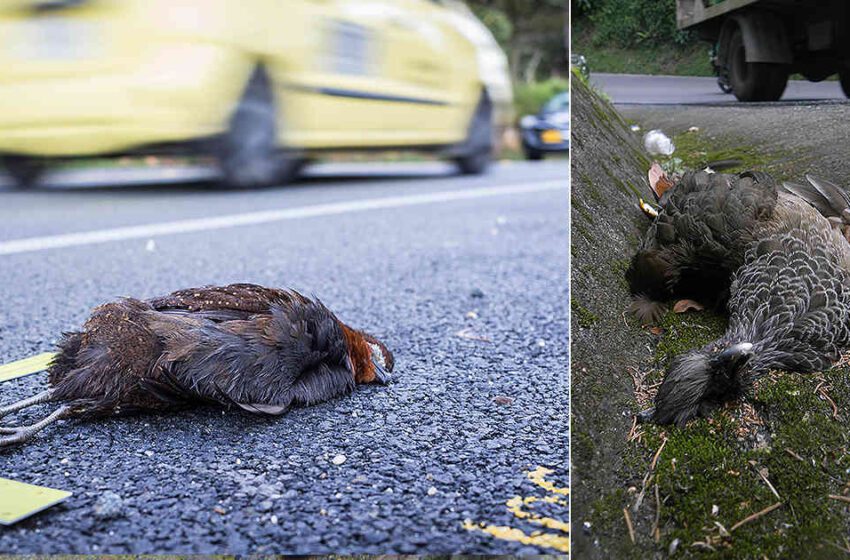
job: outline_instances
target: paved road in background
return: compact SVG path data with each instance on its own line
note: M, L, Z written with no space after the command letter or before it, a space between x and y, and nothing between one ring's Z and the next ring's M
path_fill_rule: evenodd
M53 187L24 193L0 189L0 363L49 350L61 332L79 326L93 306L121 295L148 297L189 286L243 282L292 287L317 295L347 323L378 335L395 351L397 381L388 387L362 386L352 395L272 419L213 408L51 426L25 446L0 451L0 476L75 492L67 502L0 532L0 550L6 553L453 553L553 553L553 549L495 538L463 527L464 521L517 528L528 534L543 529L510 513L504 503L515 495L545 497L548 492L526 474L540 465L555 471L546 477L557 486L568 486L567 162L503 163L483 177L459 177L441 164L319 166L297 185L252 192L217 191L204 182L205 171L86 171L52 177ZM44 373L0 384L0 402L10 402L45 388ZM533 506L543 515L567 522L568 508L544 503ZM111 514L104 514L102 495L109 490L119 497ZM136 184L111 186L120 174ZM25 421L46 412L45 408L17 418ZM93 178L101 187L79 187Z
M739 104L734 95L721 92L717 85L716 78L710 77L690 77L592 73L591 82L609 95L615 104ZM806 81L790 80L780 103L788 101L797 102L806 101L847 100L838 81L827 81L816 83Z

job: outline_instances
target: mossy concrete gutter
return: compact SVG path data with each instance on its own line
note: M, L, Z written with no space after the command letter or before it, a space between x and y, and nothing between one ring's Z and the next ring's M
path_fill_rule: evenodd
M647 426L632 430L632 414L647 403L672 356L715 339L725 330L725 317L710 313L669 315L653 329L640 329L623 314L630 298L622 274L647 223L636 207L637 196L650 197L644 177L649 164L638 149L635 136L609 104L573 80L572 268L572 381L572 472L573 550L576 557L601 558L763 558L837 558L850 553L850 373L845 365L814 375L775 373L760 381L753 396L682 429ZM769 142L744 158L749 165L777 172L774 160L799 165L803 160L786 157L787 147ZM711 138L719 146L736 145L733 136ZM689 151L710 154L716 147L700 144ZM693 139L681 142L684 155ZM640 122L651 129L654 122Z
M635 410L633 384L628 369L637 369L648 356L648 336L635 325L627 325L623 314L630 300L623 273L647 222L637 206L638 196L652 197L643 175L650 164L640 150L635 137L609 103L591 91L583 81L575 78L572 87L572 153L571 157L572 279L571 333L572 339L572 489L573 551L577 558L615 558L628 548L627 535L622 531L591 526L590 530L585 529L585 523L592 523L597 499L609 496L612 490L622 488L623 459L630 422L629 416ZM622 500L615 499L618 512Z

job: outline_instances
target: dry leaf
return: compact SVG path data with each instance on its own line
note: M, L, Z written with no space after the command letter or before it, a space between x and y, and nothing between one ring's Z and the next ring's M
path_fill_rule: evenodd
M673 182L667 175L658 162L653 162L648 174L649 183L657 199L660 199L665 192L674 186Z
M699 303L695 301L687 299L683 299L676 302L672 310L676 313L684 313L691 310L696 311L701 311L705 308Z

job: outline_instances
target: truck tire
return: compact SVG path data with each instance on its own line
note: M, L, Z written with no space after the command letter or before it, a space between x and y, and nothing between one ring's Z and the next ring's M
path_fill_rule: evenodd
M745 47L741 30L737 28L731 36L729 42L727 65L729 69L729 80L734 94L738 100L746 102L755 101L776 101L780 99L786 87L788 78L788 68L784 64L747 62Z
M848 70L843 70L839 73L839 77L842 90L846 97L850 98L850 69L846 69Z
M461 173L475 175L484 173L489 165L491 160L493 147L493 106L486 91L481 94L469 126L466 138L462 146L462 155L454 159Z
M13 180L14 187L18 189L25 189L30 188L37 184L46 169L46 165L38 159L24 156L5 156L0 159L0 165Z
M267 72L262 66L258 66L253 72L242 96L231 116L227 130L221 140L217 156L218 165L222 174L221 185L230 188L260 188L288 182L295 178L298 168L298 159L277 146L277 110L275 103L272 84Z

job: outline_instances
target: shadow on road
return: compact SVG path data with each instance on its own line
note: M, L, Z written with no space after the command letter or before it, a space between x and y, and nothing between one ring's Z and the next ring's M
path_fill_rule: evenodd
M428 162L419 164L372 164L368 165L320 164L313 168L309 168L295 182L262 189L241 189L224 187L217 183L215 170L200 167L146 168L94 168L83 170L58 170L38 186L21 190L14 188L9 179L0 176L0 195L12 193L105 193L159 194L164 193L207 193L214 194L244 192L266 192L284 189L290 190L337 184L342 187L355 183L381 183L417 180L433 180L457 178L459 174L452 165Z

